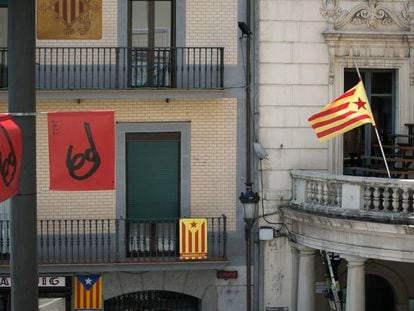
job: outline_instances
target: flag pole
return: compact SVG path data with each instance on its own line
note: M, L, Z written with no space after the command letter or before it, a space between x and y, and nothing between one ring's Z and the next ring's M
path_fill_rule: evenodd
M382 156L384 161L388 176L388 178L391 178L391 176L389 168L385 155L380 137L377 129L376 125L372 125L375 131L376 135L380 148ZM354 58L354 65L356 69L360 81L362 81L362 78L360 74L359 69L355 60ZM372 117L373 118L374 118L373 114ZM375 120L374 121L375 123Z

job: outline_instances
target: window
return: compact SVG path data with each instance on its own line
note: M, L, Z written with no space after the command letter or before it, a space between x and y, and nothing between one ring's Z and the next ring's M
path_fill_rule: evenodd
M0 48L2 47L6 47L7 45L7 22L8 24L7 15L7 7L2 5L6 4L7 6L7 3L5 3L0 0ZM0 56L1 58L1 54Z
M395 132L395 70L366 70L362 69L360 72L363 80L367 95L379 133L381 137L383 144L387 144L391 143L392 136ZM370 124L368 124L354 129L344 134L344 162L345 166L353 166L362 164L360 163L355 163L354 159L360 159L362 155L369 156L378 154L378 142L375 133ZM344 92L356 85L358 81L358 77L355 70L346 70L344 74Z
M171 132L169 133L127 133L126 138L126 159L127 171L126 175L127 199L127 218L132 219L146 219L169 218L175 218L179 217L180 183L180 144L181 138L179 132Z
M135 169L134 153L139 153L136 145L147 144L152 140L155 146L158 142L162 142L168 145L177 143L177 138L170 138L174 135L179 135L179 176L177 177L178 185L173 187L179 190L178 199L178 210L177 215L184 217L189 217L190 191L190 122L179 122L177 123L118 123L117 126L116 148L117 152L116 157L118 159L116 169L117 173L116 178L118 218L126 218L129 216L145 216L137 212L133 212L132 207L128 210L127 201L132 199L127 197L128 189L133 190L133 187L126 185L130 182L135 183L135 187L141 187L147 181L139 179L141 173L137 175L132 173ZM141 201L135 204L149 204L149 201ZM165 134L167 138L162 137ZM142 157L145 155L137 155Z
M168 47L172 46L173 37L172 33L173 19L173 4L171 0L132 0L131 9L131 19L130 23L131 27L130 33L131 39L130 39L132 47Z
M190 189L189 185L190 169L190 123L183 122L179 123L118 123L117 128L117 179L117 217L126 219L125 226L120 230L125 233L127 257L139 256L176 256L177 248L177 218L189 216Z
M172 53L170 47L174 46L174 34L173 30L174 20L174 2L171 0L132 0L130 5L129 22L129 32L128 41L131 49L130 58L130 78L132 87L140 86L161 87L169 86L171 82L172 58Z

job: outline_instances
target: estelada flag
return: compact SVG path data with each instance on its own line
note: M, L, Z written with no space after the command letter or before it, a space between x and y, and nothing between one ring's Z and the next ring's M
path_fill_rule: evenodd
M85 112L60 112L48 113L49 162L50 170L50 190L114 190L114 111L87 111Z
M75 310L102 310L102 280L101 276L97 275L78 275L75 279Z
M315 132L318 138L321 142L351 130L364 124L370 123L375 127L375 123L362 80L358 84L338 97L325 107L319 112L311 116L308 120Z
M180 259L184 260L197 259L207 259L207 219L203 218L186 218L179 220L179 226L180 254Z
M0 174L1 178L0 183L0 202L4 201L17 193L18 189L22 157L22 135L19 127L11 118L9 114L0 114Z

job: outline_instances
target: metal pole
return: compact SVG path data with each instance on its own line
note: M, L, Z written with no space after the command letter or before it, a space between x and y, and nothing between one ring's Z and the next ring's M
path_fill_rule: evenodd
M253 226L252 220L246 220L245 235L246 233L246 296L247 294L246 303L246 309L247 311L251 311L252 309L252 294L251 296L252 291L251 270L251 250L252 252L251 234L252 224Z
M38 281L37 268L36 187L36 148L35 115L13 117L20 127L22 132L22 152L20 184L18 194L11 199L11 258L10 262L12 283L11 288L11 305L13 311L38 310L38 290L37 285ZM35 1L29 0L10 0L8 4L8 70L9 76L8 103L10 112L35 112Z
M387 171L388 177L389 178L391 178L391 176L389 168L385 155L380 137L377 129L376 125L373 125L380 148L385 165ZM359 69L355 60L354 61L354 65L356 69L359 80L362 81L362 78ZM375 120L374 121L375 123Z

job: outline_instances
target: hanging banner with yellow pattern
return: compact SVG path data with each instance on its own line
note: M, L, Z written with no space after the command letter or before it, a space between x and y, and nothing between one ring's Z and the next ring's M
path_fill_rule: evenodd
M180 219L179 224L180 253L180 260L207 259L207 219L203 218L186 218L184 219Z
M37 39L62 39L66 40L75 39L100 39L102 36L102 0L37 0Z

